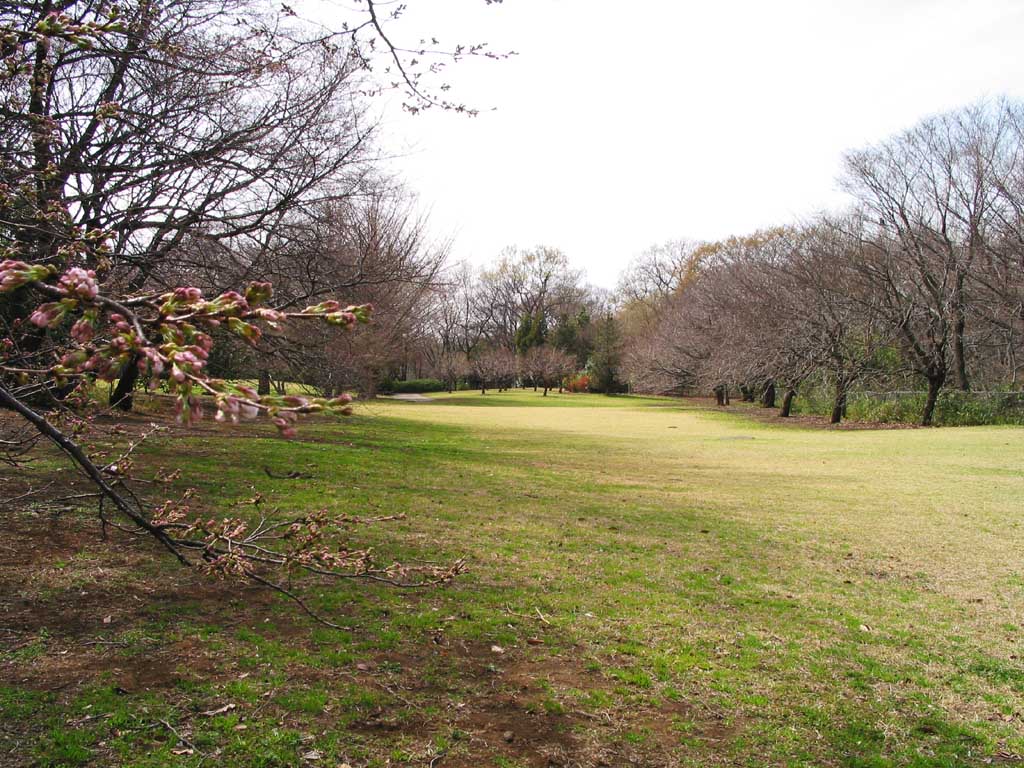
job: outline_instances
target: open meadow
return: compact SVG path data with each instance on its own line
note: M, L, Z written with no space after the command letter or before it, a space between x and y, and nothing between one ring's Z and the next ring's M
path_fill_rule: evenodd
M479 2L196 0L0 0L0 768L903 768L1024 764L1024 56L1024 3L722 3Z
M216 516L252 514L239 502L262 493L267 505L291 512L321 508L357 516L406 515L405 519L352 528L353 542L373 544L384 559L449 562L465 557L470 570L449 585L410 592L367 582L320 583L297 579L313 607L345 629L324 628L279 594L185 572L145 537L112 549L100 539L93 513L26 505L0 551L0 766L349 766L514 767L743 765L950 766L1024 762L1024 430L1006 427L837 430L718 412L676 400L514 392L435 394L429 402L376 401L359 405L353 418L304 422L297 441L278 440L270 427L235 429L204 422L150 439L136 452L136 468L180 467L198 491L197 507ZM51 452L25 470L0 470L6 498L64 467ZM143 400L125 428L140 430L152 417L152 404Z

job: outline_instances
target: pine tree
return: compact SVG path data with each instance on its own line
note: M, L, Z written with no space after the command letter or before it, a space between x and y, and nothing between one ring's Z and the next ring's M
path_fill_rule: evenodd
M588 366L588 373L590 377L592 390L608 394L619 391L621 387L618 376L621 359L621 333L614 315L609 314L599 323L594 342L594 347Z

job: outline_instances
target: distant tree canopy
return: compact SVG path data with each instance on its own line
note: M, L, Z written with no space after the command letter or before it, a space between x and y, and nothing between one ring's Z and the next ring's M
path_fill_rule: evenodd
M1020 388L1024 316L1024 104L1002 101L976 105L927 119L911 129L878 144L846 154L842 183L855 199L849 211L802 224L695 246L677 244L648 252L629 269L621 282L622 314L629 338L626 368L635 386L652 392L696 388L728 397L728 390L774 402L775 388L784 393L783 412L787 415L798 390L810 380L833 388L832 421L842 419L851 390L860 383L884 390L923 389L922 425L932 423L939 391L950 385L958 390Z
M518 381L546 389L560 386L562 378L586 366L593 344L594 328L589 318L604 309L608 301L603 292L586 284L582 271L571 268L566 255L557 249L541 246L530 250L506 249L493 266L476 271L463 263L450 268L439 280L425 354L427 370L447 381L451 378L453 360L463 359L462 375L472 377L485 390L491 386L501 389Z

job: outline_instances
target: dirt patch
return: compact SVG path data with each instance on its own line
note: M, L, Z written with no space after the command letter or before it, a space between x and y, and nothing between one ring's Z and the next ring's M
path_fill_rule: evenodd
M254 615L269 606L272 596L260 587L215 581L172 565L160 569L161 555L150 540L110 529L106 541L101 539L99 528L71 515L42 514L11 518L5 532L4 547L10 551L0 575L0 651L16 658L0 668L0 678L41 690L56 690L109 671L127 691L173 684L177 667L187 667L192 674L209 674L216 666L193 641L169 642L160 638L140 638L147 651L136 659L115 653L127 644L114 638L159 616L172 616L187 604L190 617L197 622L224 622L224 604L243 601ZM25 652L39 648L38 654Z
M499 653L487 642L450 639L441 632L404 636L397 650L365 650L353 663L323 664L310 622L283 615L274 595L261 588L215 581L173 565L151 540L110 529L105 542L93 513L23 510L12 514L3 546L0 580L0 684L53 694L63 708L90 686L110 686L119 696L154 695L178 708L189 727L201 727L203 713L230 704L243 725L268 717L312 733L342 727L385 756L397 742L419 744L427 756L438 736L452 736L452 747L436 765L445 768L492 765L499 756L517 765L544 768L587 766L666 766L676 764L681 735L711 739L725 738L716 719L698 706L677 702L651 703L649 698L616 692L617 683L584 663L582 653L558 643L530 645L525 638ZM251 644L229 630L236 626L260 634L266 620L275 628L264 635L302 653L253 665ZM255 681L265 672L280 673L270 689L258 688L256 701L229 698L226 686L251 670ZM290 708L279 694L303 694L322 689L330 702L320 715ZM17 741L28 744L42 724L31 721L8 726ZM378 694L375 704L364 707L347 704L353 687ZM120 421L130 433L141 434L150 420L139 416ZM218 628L213 642L197 630L177 631L185 626ZM26 479L8 474L5 488L27 488ZM354 646L373 642L356 624ZM204 683L205 693L192 695L189 683ZM411 607L430 595L409 597Z

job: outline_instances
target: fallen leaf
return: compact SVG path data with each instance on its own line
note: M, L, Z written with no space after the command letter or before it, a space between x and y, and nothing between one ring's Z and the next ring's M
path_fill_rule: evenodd
M490 649L493 653L501 654L505 653L505 649L497 645L492 645Z

